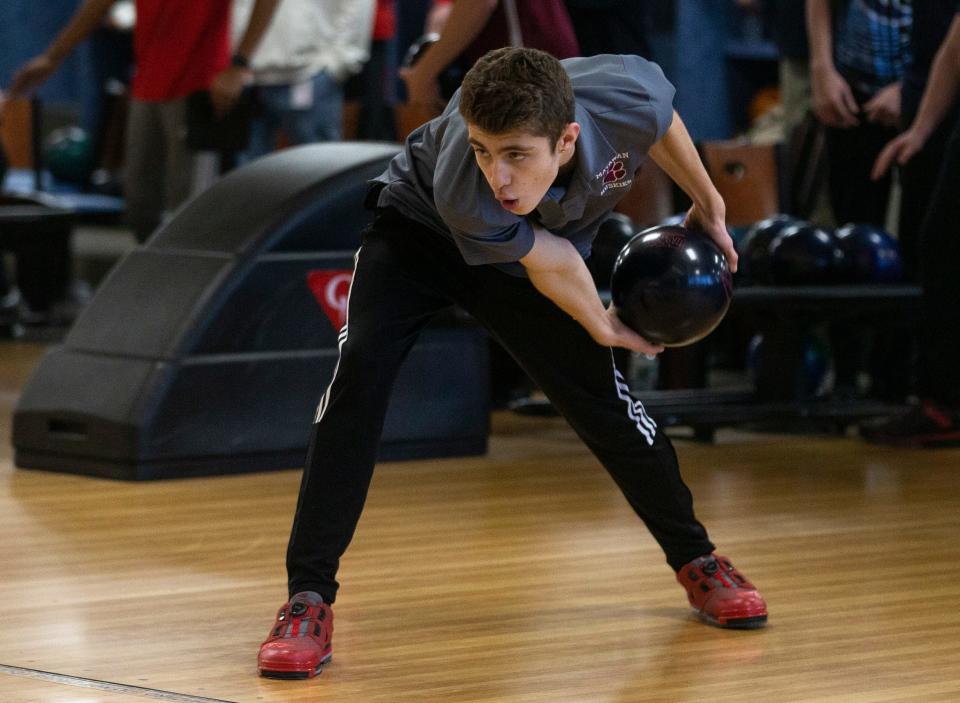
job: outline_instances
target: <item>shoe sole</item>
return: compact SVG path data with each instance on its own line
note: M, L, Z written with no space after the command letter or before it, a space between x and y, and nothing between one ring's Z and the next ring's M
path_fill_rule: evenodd
M308 679L320 675L324 666L332 660L332 653L322 659L315 668L306 670L296 670L284 671L278 670L258 669L259 675L266 678L285 680L299 680Z
M723 622L700 611L695 611L701 620L716 627L726 629L759 629L766 626L768 618L767 614L740 618L729 618Z

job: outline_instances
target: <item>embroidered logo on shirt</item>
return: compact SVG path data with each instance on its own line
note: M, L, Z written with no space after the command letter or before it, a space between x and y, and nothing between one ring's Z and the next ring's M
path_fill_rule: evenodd
M604 195L609 189L628 187L632 185L632 178L627 179L627 170L626 166L629 156L629 152L624 152L616 154L601 171L595 175L595 179L601 180L602 186L600 196Z
M603 181L605 185L623 179L626 173L624 166L622 161L615 161L605 171Z

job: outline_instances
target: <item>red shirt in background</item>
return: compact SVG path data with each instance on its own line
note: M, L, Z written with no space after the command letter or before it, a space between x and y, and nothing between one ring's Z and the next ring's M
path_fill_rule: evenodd
M562 0L516 0L517 12L524 46L544 51L560 59L577 56L581 53L568 13ZM478 36L464 52L463 56L470 65L486 53L491 50L509 45L509 31L503 3L500 2L487 24Z
M163 101L181 98L195 91L208 88L215 76L228 67L230 56L230 38L231 0L136 0L136 24L134 30L135 70L132 85L133 98L145 101Z
M568 13L562 0L515 0L522 38L523 46L542 50L560 59L580 56L580 48ZM503 4L499 2L488 22L471 44L461 54L467 68L488 51L510 45L509 29ZM446 4L454 0L434 0L439 4Z
M396 32L396 15L393 0L377 0L374 18L374 23L372 37L372 41L384 41L393 38Z

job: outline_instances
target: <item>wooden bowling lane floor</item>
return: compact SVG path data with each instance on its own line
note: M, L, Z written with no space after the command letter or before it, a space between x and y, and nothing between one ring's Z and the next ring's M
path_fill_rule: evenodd
M717 445L676 442L686 478L714 542L760 587L771 608L770 626L763 631L722 631L702 625L693 618L659 550L610 481L561 421L496 414L488 456L380 465L355 540L342 565L333 662L314 681L288 682L259 679L255 671L256 650L284 596L283 554L300 476L296 471L134 484L13 468L9 441L0 444L0 697L3 703L187 701L371 703L400 701L553 702L943 702L960 700L960 451L897 451L868 446L855 439L720 432ZM15 398L43 349L3 342L0 346L0 432L8 438Z

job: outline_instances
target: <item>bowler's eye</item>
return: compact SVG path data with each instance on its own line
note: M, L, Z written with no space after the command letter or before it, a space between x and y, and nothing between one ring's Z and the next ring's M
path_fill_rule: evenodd
M488 152L484 149L480 148L473 148L474 155L478 158L483 158L488 156Z
M526 156L526 154L522 152L509 152L509 157L511 160L518 161L523 160Z

